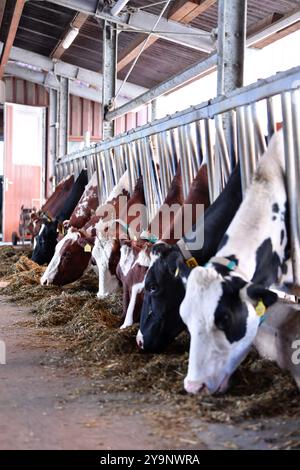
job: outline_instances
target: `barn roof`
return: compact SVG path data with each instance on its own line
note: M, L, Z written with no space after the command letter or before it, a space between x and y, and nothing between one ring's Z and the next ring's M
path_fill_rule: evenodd
M0 11L0 41L6 42L11 26L17 2L25 2L13 42L13 46L51 58L57 58L65 62L96 72L102 72L102 20L88 13L95 10L98 3L109 9L113 3L109 0L101 2L94 0L56 0L52 1L34 0L2 0ZM142 54L132 72L128 81L146 88L151 88L191 65L207 57L210 52L170 41L164 37L158 37ZM254 35L277 23L283 25L282 29L256 42L256 47L261 47L300 27L300 21L294 21L291 25L282 21L300 10L299 1L283 0L248 0L248 35ZM182 34L182 42L192 40L193 34L199 33L199 44L202 40L211 41L210 33L217 25L218 2L211 0L172 0L163 16L187 27L192 27L190 36ZM134 46L139 45L146 36L139 31L125 30L121 27L118 42L118 53L119 65L118 78L124 79L134 57ZM156 0L129 0L124 10L133 13L140 12L158 16L166 3ZM61 42L75 20L81 28L78 35L68 50L62 49ZM84 5L83 11L78 16L76 5ZM70 5L74 8L68 8L64 5Z

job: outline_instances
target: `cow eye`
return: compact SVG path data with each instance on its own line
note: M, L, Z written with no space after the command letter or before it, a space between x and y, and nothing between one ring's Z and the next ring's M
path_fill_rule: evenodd
M220 330L225 331L229 328L231 322L231 318L229 313L224 313L223 315L218 318L215 322L216 323L216 327Z
M157 285L155 284L149 284L147 287L147 291L150 293L154 293L157 289Z

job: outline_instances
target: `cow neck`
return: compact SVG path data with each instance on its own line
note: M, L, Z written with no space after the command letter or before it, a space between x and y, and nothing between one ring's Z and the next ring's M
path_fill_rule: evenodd
M184 240L185 239L180 239L177 243L177 245L179 248L185 260L186 265L190 268L193 269L193 268L198 266L198 262L192 254Z
M205 267L210 267L216 264L220 265L227 268L229 272L234 272L240 276L244 280L249 283L248 276L240 269L235 261L225 257L213 257L206 263ZM177 246L178 246L185 260L186 265L192 269L198 266L197 260L193 257L191 252L187 246L183 239L182 239L177 242Z
M216 264L227 268L229 272L234 272L238 274L244 281L249 282L250 282L247 275L240 269L235 261L225 257L220 257L216 256L216 257L211 258L208 263L206 263L205 267L210 267Z

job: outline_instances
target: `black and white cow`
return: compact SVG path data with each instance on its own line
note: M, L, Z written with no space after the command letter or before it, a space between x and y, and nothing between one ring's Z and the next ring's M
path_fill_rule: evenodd
M282 131L272 137L267 150L261 160L244 200L226 233L217 254L210 261L207 267L196 267L191 273L187 281L186 294L180 308L180 314L191 335L188 372L184 384L186 391L196 393L205 389L210 393L224 392L228 389L229 378L247 354L257 333L261 317L265 310L277 301L277 294L269 290L269 286L277 281L284 270L288 254L288 241L286 225L287 211L287 199L284 172L284 153Z
M185 294L185 285L182 279L189 276L190 270L185 264L183 255L178 245L169 245L165 243L158 243L152 247L151 259L151 265L145 280L145 291L140 322L140 329L137 336L137 342L139 347L146 351L153 352L158 352L165 348L185 327L179 313L179 308ZM212 205L204 212L204 218L197 222L195 230L201 230L204 223L204 245L199 251L190 251L200 265L204 265L216 252L220 243L242 200L242 196L239 166L237 166L223 191ZM178 266L180 269L180 276L175 274Z
M81 197L88 182L87 170L82 170L75 182L70 193L67 198L61 211L56 219L52 220L45 219L42 224L39 232L35 239L35 246L32 255L32 260L41 265L50 262L54 254L57 241L57 229L65 220L69 219L77 204Z

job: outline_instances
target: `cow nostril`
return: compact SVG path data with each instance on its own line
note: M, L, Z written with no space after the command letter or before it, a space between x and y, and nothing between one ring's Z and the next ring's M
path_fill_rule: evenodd
M137 341L137 342L139 349L143 349L143 342L140 340Z

